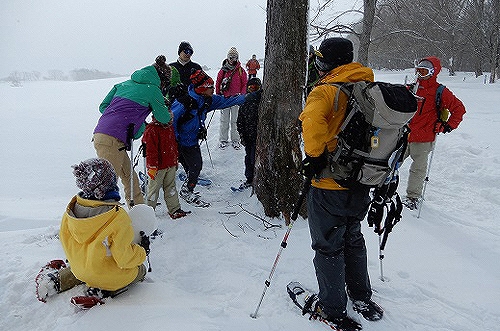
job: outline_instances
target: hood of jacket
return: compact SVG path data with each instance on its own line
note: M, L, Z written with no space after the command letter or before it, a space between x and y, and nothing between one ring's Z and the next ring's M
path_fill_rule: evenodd
M160 85L160 79L158 74L156 70L153 66L147 66L143 68L135 71L131 76L132 81L133 81L140 84L149 84L154 85L159 87Z
M440 72L442 68L440 60L436 57L434 56L430 56L428 57L422 58L419 62L426 60L432 63L434 70L434 72L432 76L428 79L419 79L419 85L423 86L424 87L428 87L437 85L437 77Z
M68 205L66 211L68 222L68 229L75 240L79 243L86 243L94 239L96 232L104 226L108 222L114 218L108 216L108 213L116 213L114 207L119 206L119 202L109 202L98 200L83 199L79 194L71 200L71 201Z

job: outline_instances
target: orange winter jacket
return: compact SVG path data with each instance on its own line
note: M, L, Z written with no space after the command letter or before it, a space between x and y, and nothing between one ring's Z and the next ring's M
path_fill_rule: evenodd
M114 291L124 287L131 283L138 276L138 266L144 262L146 257L145 250L139 245L132 243L134 236L134 231L132 227L132 222L127 212L119 206L119 202L109 202L85 199L77 195L70 202L63 216L59 234L61 242L67 258L70 264L72 273L80 280L84 282L90 287L94 287L110 291Z
M438 110L436 107L436 94L439 84L437 81L437 76L441 69L440 59L431 56L423 59L431 62L434 67L434 72L433 76L426 80L418 80L419 86L416 95L423 98L423 103L419 103L418 110L410 122L409 125L411 131L408 138L408 142L431 142L435 140L436 133L434 131L435 125L438 121ZM452 129L456 129L460 123L466 111L462 102L446 87L442 92L441 109L449 109L450 115L447 123Z
M362 66L360 63L354 62L337 67L320 79L307 98L305 107L299 117L302 123L304 146L305 153L310 156L317 157L321 155L326 149L331 152L335 149L337 142L337 135L344 120L347 104L348 96L344 93L339 93L338 108L334 113L335 99L338 87L327 84L335 83L365 81L374 82L374 75L372 69ZM332 178L312 179L312 186L319 188L333 190L343 190L345 188L336 183Z
M253 59L248 60L248 61L246 64L246 68L248 72L249 75L253 75L257 74L257 70L261 69L260 68L260 64L258 60L251 58Z

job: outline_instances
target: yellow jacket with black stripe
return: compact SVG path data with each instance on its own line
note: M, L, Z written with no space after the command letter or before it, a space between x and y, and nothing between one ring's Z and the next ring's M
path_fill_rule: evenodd
M134 233L131 220L127 212L115 202L109 202L85 199L77 195L70 202L63 216L59 234L62 245L74 275L89 286L111 291L125 287L137 277L138 271L138 266L144 262L146 257L145 250L140 246L133 243Z
M344 93L338 93L338 109L334 113L335 98L337 95L337 87L328 84L335 83L365 81L374 82L374 75L372 70L356 62L353 62L348 64L342 65L332 70L322 77L307 97L306 105L299 117L302 123L304 146L305 153L312 157L318 157L325 151L325 147L329 153L335 149L337 142L337 135L344 120L348 96ZM312 186L319 188L331 190L341 190L346 189L339 185L331 178L312 179Z

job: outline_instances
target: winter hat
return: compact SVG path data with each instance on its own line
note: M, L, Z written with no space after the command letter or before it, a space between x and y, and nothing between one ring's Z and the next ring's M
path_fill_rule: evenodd
M237 49L235 47L231 47L228 52L227 55L227 59L230 60L236 60L240 57L239 56Z
M327 72L341 65L346 64L352 62L353 58L353 45L351 41L347 39L338 37L328 38L323 41L317 51L315 51L316 56L315 63L318 70L325 72Z
M166 58L164 55L160 55L156 57L155 62L153 65L155 68L162 82L170 82L171 76L171 70L170 66L166 64Z
M105 159L97 158L94 158L83 161L79 164L72 166L74 175L76 178L76 186L82 190L82 198L97 199L101 200L108 196L110 192L116 192L116 194L112 195L115 199L117 195L119 200L117 181L117 177L114 169L111 163Z
M178 54L179 56L182 51L186 50L190 51L191 54L195 53L192 47L189 42L185 41L182 41L179 46L178 50Z
M214 87L214 83L213 79L206 74L203 70L196 70L191 74L190 79L190 80L194 87L194 91L198 94L200 94L207 90L208 88L212 88Z
M249 79L247 83L247 92L257 91L257 90L261 89L262 85L262 84L260 79L256 77L253 77ZM256 86L251 90L253 91L249 91L250 86ZM256 87L258 88L255 88Z

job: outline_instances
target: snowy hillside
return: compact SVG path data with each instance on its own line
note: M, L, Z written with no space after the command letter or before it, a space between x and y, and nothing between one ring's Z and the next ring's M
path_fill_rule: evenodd
M325 330L325 326L311 322L300 315L289 299L285 287L288 282L296 279L311 289L318 289L312 263L313 256L307 222L298 218L256 319L250 318L257 305L286 229L283 220L265 218L259 202L250 192L234 193L228 188L243 180L243 150L218 150L219 113L215 112L209 128L210 161L206 145L201 146L204 159L202 175L213 180L211 188L198 187L202 197L213 204L206 210L183 204L182 208L193 211L188 217L173 221L166 215L164 204L156 211L163 237L153 240L150 254L152 271L144 281L121 295L87 311L77 311L69 303L70 297L82 293L83 285L53 297L45 304L36 300L34 279L41 266L51 259L65 258L57 236L61 216L72 196L77 193L71 165L96 155L90 139L99 115L98 106L113 84L126 78L82 82L45 82L25 83L21 88L0 83L0 136L2 155L0 166L0 254L3 268L0 274L0 329L12 331L41 330L89 330L282 331ZM455 78L442 74L438 77L466 104L467 113L461 126L449 135L439 135L421 216L407 210L389 238L383 262L385 282L379 280L378 237L363 223L369 256L369 268L376 301L385 308L384 318L378 322L360 321L366 331L399 330L438 331L500 330L500 227L498 221L500 210L500 134L500 84L488 85L471 73L459 73ZM411 72L377 72L375 79L402 83ZM399 191L403 196L410 162L403 164Z

